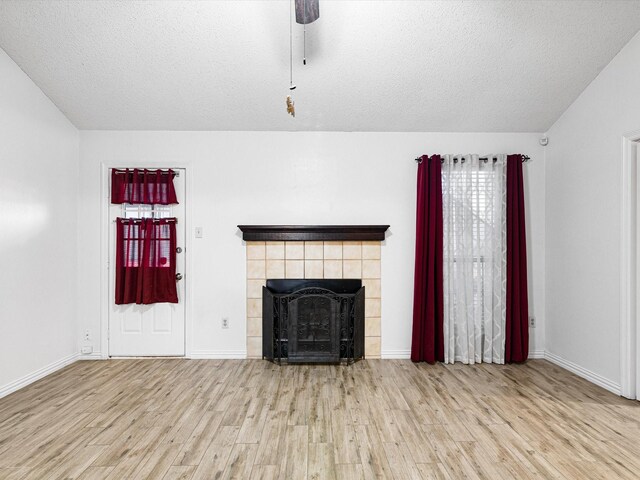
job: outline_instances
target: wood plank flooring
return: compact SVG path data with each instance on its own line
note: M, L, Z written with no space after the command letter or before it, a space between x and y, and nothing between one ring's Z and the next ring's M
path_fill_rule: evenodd
M0 480L43 479L130 479L195 480L210 479L293 480L418 479L640 479L640 402L624 400L542 360L509 366L487 365L416 365L406 360L366 360L351 366L277 366L261 360L200 360L158 359L78 362L0 401Z

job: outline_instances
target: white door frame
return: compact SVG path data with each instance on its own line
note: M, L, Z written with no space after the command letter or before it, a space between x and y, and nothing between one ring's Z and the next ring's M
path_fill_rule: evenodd
M622 163L621 214L621 258L620 268L621 274L620 297L620 348L621 370L621 393L624 397L634 399L640 397L640 392L636 391L640 383L640 358L638 354L640 346L640 330L638 326L638 308L637 299L640 298L638 291L640 284L637 280L640 269L638 265L640 258L638 254L637 245L639 239L638 230L638 214L640 210L638 206L639 190L637 158L638 141L640 143L640 129L624 135L622 141L622 150L623 154Z
M193 272L192 263L192 231L191 222L194 169L190 162L164 160L139 162L126 160L122 161L101 162L101 219L100 236L101 281L100 333L101 359L109 359L108 350L108 331L110 302L113 296L109 291L109 276L111 271L109 267L109 216L110 194L109 188L110 172L111 168L141 168L184 169L186 174L185 185L185 240L184 251L186 256L185 261L185 268L186 272L184 277L185 287L185 358L190 358L192 353L193 337L193 319L192 310L193 306L191 277Z

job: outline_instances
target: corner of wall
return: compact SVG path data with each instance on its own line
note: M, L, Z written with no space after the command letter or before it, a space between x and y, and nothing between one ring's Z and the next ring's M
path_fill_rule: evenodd
M545 153L546 172L545 181L546 212L545 216L546 322L545 346L548 359L612 391L619 389L622 377L621 362L621 321L620 290L622 243L620 219L621 198L622 138L626 133L640 128L637 112L640 108L640 98L637 94L637 80L640 76L640 33L637 33L581 93L548 130L549 144Z
M3 79L3 87L0 91L0 143L3 158L8 158L21 168L7 168L0 180L0 190L14 198L9 211L16 221L12 222L12 234L21 241L2 247L11 249L11 255L3 260L3 267L15 273L0 281L0 287L6 294L0 306L0 318L12 318L12 322L3 322L0 334L0 396L8 394L75 361L79 357L75 339L78 320L76 298L78 263L77 253L78 239L73 233L77 228L79 148L79 131L45 94L4 51L0 48L0 75ZM27 283L30 289L20 288ZM32 293L37 292L36 302Z

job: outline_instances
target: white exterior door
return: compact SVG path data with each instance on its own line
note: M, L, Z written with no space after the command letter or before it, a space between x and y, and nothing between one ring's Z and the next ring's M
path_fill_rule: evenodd
M640 201L640 141L635 142L636 158L635 166L636 170L636 184L635 188L636 202L636 277L635 281L636 291L636 299L635 303L636 307L635 330L635 384L635 398L640 401L640 277Z
M115 290L115 268L109 268L109 356L185 356L185 283L183 279L177 282L179 304L161 303L147 305L130 304L126 305L116 305L114 300ZM115 265L116 226L115 221L116 217L136 218L143 217L154 217L158 218L177 217L176 233L177 238L176 271L185 277L185 181L186 171L182 169L173 169L179 174L173 179L179 204L164 206L136 205L109 205L109 266Z

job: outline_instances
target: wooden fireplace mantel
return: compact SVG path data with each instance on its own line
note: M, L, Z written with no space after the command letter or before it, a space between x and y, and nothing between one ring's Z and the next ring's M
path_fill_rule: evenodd
M383 241L389 225L238 225L238 227L243 233L243 240L248 241L370 241Z

